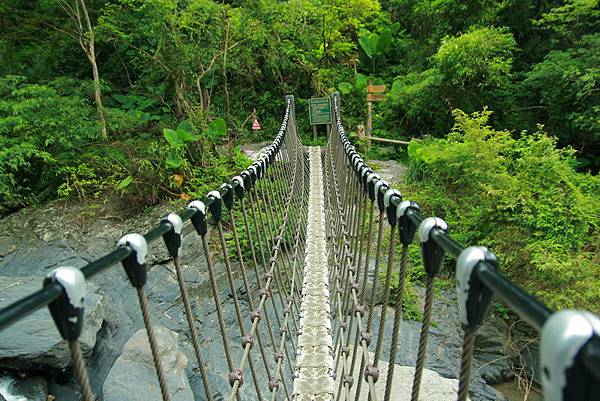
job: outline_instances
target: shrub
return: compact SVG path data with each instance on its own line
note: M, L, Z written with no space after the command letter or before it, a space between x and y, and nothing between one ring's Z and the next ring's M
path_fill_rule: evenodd
M50 85L27 84L24 77L9 76L0 78L0 156L0 167L2 171L0 178L0 203L15 203L23 205L35 203L56 194L56 189L63 181L60 171L63 167L75 164L83 149L98 138L99 132L95 120L95 109L86 99L76 95L64 96Z
M524 132L516 139L507 131L497 131L487 125L491 112L486 110L469 115L459 110L454 110L455 126L446 139L434 139L411 143L408 150L409 164L407 179L408 193L430 213L446 218L454 237L464 244L480 244L490 247L500 258L502 271L536 294L553 307L581 307L598 311L600 303L600 266L598 258L600 211L600 177L575 172L576 163L573 149L556 149L556 139L542 132L530 133Z

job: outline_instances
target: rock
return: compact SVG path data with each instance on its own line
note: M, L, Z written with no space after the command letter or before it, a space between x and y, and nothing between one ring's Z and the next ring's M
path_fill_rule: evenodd
M141 329L136 332L133 337L128 340L123 349L121 356L117 359L105 380L102 391L104 401L115 401L158 400L162 398L145 329ZM178 334L162 326L155 326L154 330L170 394L173 401L188 401L194 399L186 373L187 359L178 347Z
M80 401L81 397L79 385L74 382L72 382L62 385L52 381L48 382L48 396L47 401ZM94 394L97 394L97 391L93 390Z
M244 154L254 161L258 159L267 147L273 143L271 142L260 142L262 143L257 143L245 144L241 146L241 149Z
M458 380L444 378L436 372L428 369L424 369L419 394L419 400L428 401L444 401L457 399ZM395 401L409 401L411 398L411 392L415 368L407 366L395 366L394 371L392 389L391 393ZM380 377L387 377L388 364L384 362L379 364L380 373ZM376 387L382 395L385 384L385 380L379 380ZM362 386L364 390L366 395L366 386Z
M457 398L458 380L445 378L435 371L428 369L424 369L419 394L419 400L428 401L442 401L453 400ZM391 399L398 401L410 401L415 368L411 366L403 366L395 364L392 382ZM387 375L389 363L380 359L378 364L379 374L379 379L375 384L375 390L378 396L377 399L382 399L385 391ZM360 399L367 400L368 396L368 386L362 384L360 395ZM359 373L359 369L355 369L354 374L354 384L359 380L364 380ZM348 399L354 399L357 387L355 384L351 389L351 397ZM359 362L362 358L362 349L358 347L357 354L357 359ZM339 367L337 377L339 378L343 377L341 367ZM337 388L339 384L339 380L335 387Z
M453 290L441 290L436 296L433 308L433 320L434 326L430 330L425 367L436 372L446 379L458 379L460 371L460 358L462 347L462 340L463 332L457 319L456 296ZM400 327L399 350L396 355L395 363L402 366L414 366L416 361L421 326L420 322L402 320ZM491 401L506 400L504 396L487 384L478 368L480 364L479 360L474 360L474 365L470 387L470 395L472 399L480 401ZM392 308L388 308L386 315L386 320L381 358L382 361L389 361L389 351L392 334L393 318L394 312ZM377 338L380 310L380 305L376 308L372 332L373 338ZM424 289L417 286L417 290L423 297Z
M0 271L3 276L31 276L42 275L51 269L61 265L68 266L81 267L88 262L73 250L69 244L62 240L59 240L52 243L37 245L34 247L28 246L24 246L13 252L0 262Z
M494 384L506 381L512 376L512 368L511 363L513 354L508 345L509 341L508 328L507 324L501 319L494 316L488 316L477 332L476 337L476 344L475 357L480 365L477 369L483 378L490 384Z
M149 208L142 213L122 217L124 212L110 202L95 210L94 218L90 218L90 208L84 205L59 202L34 209L24 209L0 220L0 276L23 277L17 283L34 280L30 286L17 289L19 294L10 298L20 298L39 289L43 276L50 268L66 264L80 267L114 249L116 240L128 232L145 232L157 225L163 216L178 209L172 204L167 203ZM105 380L123 349L125 344L143 324L135 289L131 287L121 265L117 264L94 276L87 284L95 286L102 297L101 311L103 320L98 321L94 349L85 357L94 394L101 395ZM182 268L197 321L206 361L215 356L209 371L215 394L228 395L230 387L226 379L228 370L220 342L221 336L215 312L206 262L199 237L188 224L184 232ZM187 371L188 376L199 385L194 386L197 401L204 399L197 368L192 370L196 363L189 337L189 332L173 267L162 240L158 239L149 245L148 282L146 288L152 322L179 333L179 346L190 362ZM229 288L225 267L218 256L213 260L222 303L230 340L239 343L239 335L234 306L225 291ZM68 372L61 372L49 381L49 393L61 401L79 401L78 385ZM57 341L59 335L46 309L35 312L47 318L47 330L57 335L52 341ZM6 286L0 282L0 307L7 305ZM243 386L242 400L253 400L252 386ZM45 368L33 361L25 366L32 369ZM241 297L242 314L247 317L247 306ZM239 279L238 266L233 263L235 277ZM4 346L3 331L0 335L0 350ZM70 364L65 347L64 364ZM254 282L254 277L249 271L249 279ZM243 287L240 280L236 287ZM238 361L242 355L235 355Z
M63 369L71 364L70 355L67 344L62 339L46 307L27 316L0 332L0 367L19 370ZM103 318L102 296L95 293L95 286L88 284L88 289L85 300L85 316L83 333L80 339L84 354L89 355L96 342L96 335L102 324ZM0 276L0 309L28 294L32 293L41 288L42 279L38 277L10 277Z
M3 396L6 401L47 401L47 383L45 379L41 377L34 377L20 378L9 375L0 376L0 396Z
M367 162L374 167L375 172L381 176L385 180L392 185L397 185L402 179L404 175L406 170L406 166L395 160L372 160Z

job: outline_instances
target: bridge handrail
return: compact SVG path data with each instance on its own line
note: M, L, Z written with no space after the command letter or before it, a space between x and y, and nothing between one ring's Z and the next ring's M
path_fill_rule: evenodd
M486 254L472 265L468 279L471 287L467 285L468 301L464 306L467 316L460 319L465 329L465 345L467 341L467 330L471 330L472 342L477 328L485 316L491 299L491 294L486 298L484 292L488 291L498 296L520 317L542 334L540 360L542 383L547 400L588 400L583 396L586 379L589 386L600 386L600 318L590 312L570 310L554 312L532 295L498 271L496 257L484 247L465 247L452 238L446 229L434 225L427 234L434 242L457 261L457 281L460 281L459 272L470 254L477 253ZM381 213L387 212L388 219L394 215L399 226L400 217L406 217L415 231L423 226L423 222L434 218L424 219L421 215L417 205L413 202L403 201L400 192L394 193L392 188L370 168L351 143L343 126L340 110L340 95L335 93L331 95L335 126L349 166L363 190L370 196L372 201L377 201ZM471 342L470 356L466 355L463 347L463 360L468 359L468 367L461 366L459 400L465 398L468 390L469 372L463 372L464 368L470 371L473 347ZM569 328L579 325L579 332L569 332ZM398 209L404 206L404 214L398 217ZM483 286L473 285L473 279L481 281ZM578 375L587 375L583 381L576 380ZM383 200L387 197L388 207L384 206ZM384 184L375 185L376 180Z
M63 292L63 287L57 283L53 283L21 299L14 302L0 310L0 331L13 323L58 299ZM110 267L124 260L132 254L132 248L128 245L118 247L104 256L85 265L81 270L85 278L90 278ZM286 108L282 124L275 139L269 148L273 147L276 150L271 157L266 154L252 164L260 169L267 169L273 161L275 156L279 150L286 132L292 105L291 100L288 96ZM143 235L147 243L155 241L173 229L173 224L164 221ZM199 211L192 208L187 208L178 213L184 223L189 220ZM215 198L206 196L203 203L208 207L215 202ZM241 184L236 180L232 180L229 184L235 189ZM222 187L218 189L222 197L230 190ZM256 175L250 167L239 174L246 173L252 175Z
M201 349L200 338L180 260L184 224L190 220L201 241L222 338L223 349L229 370L230 400L240 400L239 387L244 383L244 367L249 366L258 399L262 399L260 386L250 350L256 338L260 351L259 356L269 377L267 385L273 400L277 397L277 391L281 386L288 397L288 382L282 376L284 366L293 374L293 367L288 349L287 334L291 332L288 319L297 294L291 293L285 301L281 295L281 267L293 260L294 278L300 250L303 246L301 224L305 207L301 204L306 184L302 149L296 130L294 96L285 96L286 106L282 124L273 142L248 168L214 191L210 191L202 201L193 201L180 213L172 213L162 219L161 223L142 235L131 233L121 238L116 249L81 268L62 266L51 271L43 280L43 288L0 309L0 331L46 305L61 336L68 344L75 377L79 383L82 399L88 401L95 400L79 338L83 330L85 287L86 279L101 273L114 264L121 262L131 285L136 289L142 317L163 401L171 400L157 340L151 320L148 299L146 293L148 244L162 237L173 264L204 391L209 401L214 399ZM208 243L209 235L207 218L210 211L217 230L224 264L242 338L243 354L238 365L234 365L229 336L222 313L219 288ZM242 315L233 276L233 272L223 226L226 214L230 225L249 306L254 310L250 313L251 329L245 333L246 322ZM285 309L276 358L267 358L261 333L258 328L262 315L265 322L260 327L268 332L271 348L276 346L269 315L273 314L279 324L280 319L278 310L271 296L272 310L264 310L270 287L279 292L279 299ZM234 206L238 207L243 220L242 230L248 236L256 283L260 287L258 307L254 309L252 295L253 288L248 279L233 210ZM293 256L286 256L284 262L278 255L289 246L283 241L286 225L295 229L295 242ZM266 273L264 279L258 270L257 253L260 257ZM250 226L258 233L258 248L253 245ZM268 236L275 235L277 220L282 223L271 246ZM276 208L285 202L285 213L281 216ZM269 364L274 362L276 366L272 377ZM265 225L262 212L271 217ZM247 213L245 204L249 202L251 214ZM282 360L285 353L287 364ZM264 247L261 235L265 236Z

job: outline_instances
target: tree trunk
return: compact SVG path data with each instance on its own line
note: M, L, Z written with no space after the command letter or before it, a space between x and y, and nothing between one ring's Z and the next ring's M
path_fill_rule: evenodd
M107 127L106 120L102 103L100 80L95 54L95 40L94 33L86 5L84 0L80 0L80 4L83 12L89 37L88 36L87 50L86 52L92 68L94 84L94 92L96 106L98 113L101 130L101 134L103 138L107 138Z
M225 28L225 36L223 48L223 55L222 74L224 82L225 107L226 111L226 116L229 120L230 110L229 93L228 89L227 68L227 56L229 43L229 23L228 16L226 11L224 11L224 16L223 16Z
M107 126L101 96L100 78L95 58L89 60L92 65L94 84L94 91L96 107L98 112L99 120L101 128L101 134L103 138L107 138Z

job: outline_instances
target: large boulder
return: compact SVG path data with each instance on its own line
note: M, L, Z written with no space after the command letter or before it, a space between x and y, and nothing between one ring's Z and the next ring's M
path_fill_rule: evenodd
M446 401L456 399L458 388L458 380L445 378L440 375L436 372L428 369L424 369L419 394L419 400L426 401ZM395 365L391 393L395 401L410 401L412 388L415 367ZM388 363L384 362L380 362L379 366L380 378L376 384L376 390L381 398L385 390L385 378L387 377ZM362 385L361 394L364 394L363 399L366 399L368 392L368 386Z
M102 391L104 401L118 401L161 400L161 393L146 332L143 328L134 334L126 343L120 356L115 362L104 383ZM168 386L172 401L189 401L194 399L186 373L187 359L178 347L178 334L162 326L155 326L154 330Z
M428 369L424 369L422 377L419 396L419 400L428 401L445 401L457 399L458 380L454 379L445 378L435 371ZM397 401L410 401L415 368L411 366L402 366L395 363L393 375L391 394L393 399ZM389 365L387 361L380 360L378 363L379 375L379 379L375 384L375 390L378 396L378 399L382 399L385 392L386 382ZM363 384L361 387L360 399L366 400L368 397L369 386L364 384L364 379L358 369L354 369L354 384L350 391L351 399L355 398L356 390L358 386L356 384L359 380L363 380ZM336 389L339 385L339 380L343 377L341 365L337 372L338 383L336 383ZM357 348L357 360L362 361L362 348Z
M506 381L512 377L512 361L513 353L509 345L510 344L507 324L501 319L495 316L490 315L479 328L476 335L476 341L475 358L479 365L477 369L485 381L490 384L494 384Z
M63 369L71 364L70 354L67 343L62 339L47 308L43 308L27 316L0 332L0 367L19 370ZM84 329L80 339L82 349L85 355L89 355L96 342L96 336L102 324L103 318L102 296L95 293L95 287L88 284L87 293L85 299ZM3 308L17 300L40 289L42 282L41 277L10 277L0 276L0 308Z

